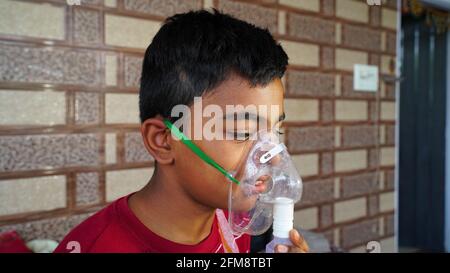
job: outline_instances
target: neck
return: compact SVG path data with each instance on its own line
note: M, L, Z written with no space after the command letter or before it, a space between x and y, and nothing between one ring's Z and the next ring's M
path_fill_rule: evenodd
M153 232L160 236L176 243L192 245L199 243L203 240L210 234L215 215L215 209L200 204L193 199L176 181L177 177L172 177L159 168L153 176L149 183L140 191L130 197L129 202L130 208L142 223Z

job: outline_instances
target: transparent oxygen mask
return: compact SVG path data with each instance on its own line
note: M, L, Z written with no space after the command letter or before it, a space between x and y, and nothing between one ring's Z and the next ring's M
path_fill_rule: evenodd
M235 234L240 234L244 233L252 235L258 235L264 233L271 226L273 219L273 210L275 204L280 203L290 202L294 203L300 200L302 193L302 181L299 174L294 165L285 145L279 141L278 134L271 131L261 131L248 142L247 151L233 174L236 179L240 181L239 186L230 182L229 197L229 219L230 226Z

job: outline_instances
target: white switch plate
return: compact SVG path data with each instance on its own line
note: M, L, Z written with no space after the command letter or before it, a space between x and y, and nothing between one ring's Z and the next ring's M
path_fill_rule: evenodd
M374 92L378 91L378 84L379 80L378 73L378 66L365 65L359 64L354 64L353 88L355 91Z

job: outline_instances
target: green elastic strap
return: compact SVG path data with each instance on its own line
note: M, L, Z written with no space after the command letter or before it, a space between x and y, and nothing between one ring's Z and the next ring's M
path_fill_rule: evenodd
M236 179L227 171L207 155L196 145L185 135L175 126L168 120L166 119L165 118L164 122L168 129L179 139L192 151L197 155L204 161L210 165L215 168L223 174L230 180L238 185L241 183Z

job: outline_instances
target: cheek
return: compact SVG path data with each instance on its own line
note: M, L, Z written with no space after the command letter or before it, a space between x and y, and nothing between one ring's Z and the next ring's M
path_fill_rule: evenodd
M228 141L221 141L220 143L211 148L214 154L213 159L226 170L231 172L235 170L238 165L241 161L242 155L245 149L245 143L241 144L237 144L231 141L227 142Z
M201 203L208 206L218 208L227 208L228 204L228 193L231 182L219 171L205 162L197 155L186 149L181 149L180 154L176 157L180 159L176 162L176 168L178 173L181 177L182 187L196 200ZM228 145L224 143L214 143L202 143L201 149L210 157L220 165L227 171L233 171L232 167L235 167L240 158L238 149L233 149L233 145Z
M196 174L190 176L186 181L189 187L187 190L195 200L207 206L217 208L223 208L227 206L228 198L228 192L229 182L225 176L214 168L206 164L202 163L201 165L193 166L188 171L192 174Z

